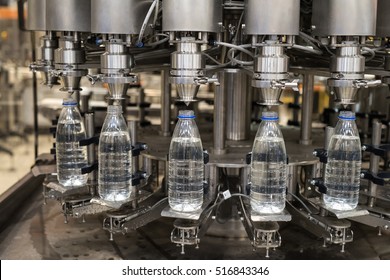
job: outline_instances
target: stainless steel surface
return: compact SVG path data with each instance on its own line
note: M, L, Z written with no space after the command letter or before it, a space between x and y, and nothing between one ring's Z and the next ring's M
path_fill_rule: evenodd
M381 37L388 37L390 34L390 20L388 16L388 15L390 11L390 2L386 0L378 0L377 15L376 32L376 36Z
M28 3L27 10L27 16L26 27L28 30L39 31L45 31L49 29L47 29L46 20L46 4L47 0L28 0L27 3Z
M85 119L85 124L86 134L87 138L91 138L95 136L95 117L94 113L85 113L84 117ZM95 144L91 144L87 146L87 152L88 164L91 165L95 163L96 161L96 146ZM90 190L91 195L94 196L96 191L94 186L97 182L97 173L96 171L92 171L89 175L89 179L90 183L92 186Z
M227 102L226 103L228 115L227 113L226 127L227 139L232 140L244 140L248 139L251 119L252 93L252 88L250 87L248 82L249 76L241 70L237 69L231 69L221 72L221 75L226 76L221 80L226 84L222 86L226 93Z
M217 154L217 155L226 153L226 145L225 147L226 139L226 119L227 114L226 103L227 102L226 97L226 92L223 86L227 84L224 79L229 77L223 76L219 76L220 84L215 84L214 97L214 107L213 130L213 137L214 135L213 148L212 153Z
M314 87L314 77L311 73L307 73L303 75L303 89L302 112L301 118L302 122L301 125L301 130L300 143L304 145L310 145L312 142L312 117L313 113Z
M64 31L87 32L91 32L91 0L49 0L46 4L46 30L57 31Z
M144 20L149 9L153 1L151 0L108 0L110 1L102 0L91 0L91 32L95 33L112 34L139 34ZM108 18L112 18L109 21Z
M299 29L300 0L245 0L245 25L246 33L252 35L299 35Z
M274 214L260 214L252 210L250 213L250 217L253 222L267 222L271 221L276 222L287 222L291 221L291 216L286 209L281 212L282 213Z
M372 124L372 129L371 144L374 146L378 146L381 144L382 132L382 123L378 120L374 120ZM380 156L378 156L373 153L370 154L369 171L373 174L378 174L379 168ZM369 202L369 206L372 207L374 206L374 200L377 194L377 185L370 181L369 186L369 193L372 198L371 202Z
M171 134L171 85L169 82L169 71L165 70L161 70L161 93L160 97L161 111L160 115L161 121L161 134L164 136L170 136Z
M194 6L192 0L164 0L162 8L163 10L163 24L162 22L163 31L184 31L207 32L221 32L219 24L222 22L222 0L197 0Z
M313 5L312 24L316 27L313 31L314 35L325 36L368 36L375 35L376 29L377 5L377 0L330 0L326 1L320 0L314 0Z
M109 237L106 231L102 230L102 215L91 215L86 217L84 222L80 219L70 219L68 224L63 224L63 216L58 210L58 202L50 201L46 206L42 206L42 197L39 191L29 197L29 201L16 211L13 216L14 223L0 233L0 259L5 260L32 260L42 259L51 260L90 259L94 260L123 259L129 260L142 259L152 260L165 259L200 259L235 259L239 260L252 259L265 259L264 250L253 251L249 239L245 238L228 239L207 234L201 239L199 249L189 246L185 255L181 255L177 247L169 239L170 233L173 227L173 219L161 218L125 234L115 234L114 241L109 241ZM390 235L388 231L384 231L381 236L377 236L377 230L373 228L354 223L351 224L355 234L354 243L347 245L345 253L340 253L338 246L332 246L322 247L322 243L302 228L290 223L280 225L279 233L284 238L281 246L274 251L270 251L270 258L276 260L292 259L309 260L330 260L338 259L383 260L390 259L390 250L388 244L390 240ZM214 223L210 226L210 231L219 224Z

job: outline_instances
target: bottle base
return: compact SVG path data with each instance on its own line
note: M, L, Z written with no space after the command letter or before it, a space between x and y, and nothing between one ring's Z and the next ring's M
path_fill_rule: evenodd
M183 212L187 213L191 212L195 212L201 209L202 204L192 204L186 203L174 204L170 202L169 204L171 209L174 211L179 212Z
M70 178L64 179L58 179L58 181L62 186L71 188L82 187L86 185L88 180L88 176L75 176Z
M357 204L346 203L345 201L332 198L328 198L324 197L324 201L323 201L326 207L326 208L337 211L349 211L354 210L357 206Z
M254 203L251 203L251 210L259 214L278 214L282 213L285 207L285 205L281 206L277 205L268 205L264 204L258 205Z

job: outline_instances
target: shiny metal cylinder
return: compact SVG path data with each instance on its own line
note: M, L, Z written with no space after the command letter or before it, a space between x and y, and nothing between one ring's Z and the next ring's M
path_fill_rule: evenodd
M95 126L94 113L85 113L85 120L86 136L89 138L95 136ZM88 164L91 165L95 163L96 159L95 144L92 144L87 146L87 152ZM96 171L90 172L89 179L91 183L91 187L90 191L93 196L96 192L95 186L97 182L97 176Z
M310 145L312 142L312 122L314 94L313 95L314 87L314 74L305 73L303 77L303 94L302 105L301 124L301 128L300 143L303 145Z
M227 115L226 102L226 92L223 86L226 84L224 79L226 79L225 75L221 75L222 71L219 77L220 85L215 84L214 101L214 109L213 132L213 141L214 139L213 148L213 154L226 154L226 119Z
M222 81L224 82L223 87L226 93L227 112L229 112L226 116L226 137L230 140L243 140L248 139L249 135L250 125L251 101L251 93L252 89L249 85L248 77L241 69L227 69L220 74L223 75Z
M91 0L91 30L93 33L114 34L139 34L146 15L153 1L149 0Z
M171 120L171 85L169 82L169 71L167 70L162 70L161 73L161 93L160 97L161 101L161 134L164 136L170 136L171 134L170 122Z
M262 47L262 52L255 60L254 68L254 72L267 73L267 74L274 73L278 74L281 73L288 73L289 57L284 54L284 47L279 45L274 44L270 44Z
M81 47L81 46L80 42L77 42L73 41L73 37L63 37L59 39L59 48L55 50L54 54L55 56L55 63L58 64L62 64L66 65L71 64L81 64L85 62L85 52Z
M364 73L365 67L365 58L360 53L360 46L356 44L348 44L348 45L337 48L337 54L331 58L330 72L347 73Z
M199 0L195 1L191 0L164 0L162 8L163 8L163 31L185 31L208 32L220 32L220 23L222 23L222 0Z
M28 6L27 11L27 17L26 26L27 30L38 31L44 31L48 30L46 24L46 4L47 0L28 0L27 3Z
M390 1L386 0L378 0L377 17L376 32L376 36L381 37L389 37L390 35L390 20L389 16L390 12Z
M313 31L314 35L323 36L368 36L375 35L376 30L377 8L377 0L313 0L312 24L316 27Z
M381 144L381 140L382 124L378 120L374 120L372 126L372 145L377 146ZM377 174L379 170L379 166L380 156L378 156L371 152L370 156L370 160L369 171L373 174ZM372 182L370 182L369 187L369 192L371 197L376 197L377 189L377 185ZM368 206L372 207L375 205L370 205Z
M46 2L46 12L47 30L58 31L91 32L91 0L51 0Z
M202 69L205 67L205 63L204 59L200 50L200 45L195 42L195 38L191 37L184 37L181 41L177 43L177 51L172 53L171 58L171 68L176 69L193 70Z
M299 30L300 4L300 0L245 0L245 32L249 35L299 35Z
M128 73L134 64L133 57L128 54L126 47L121 40L111 40L113 41L106 42L105 45L106 52L101 55L101 72L107 74L119 74L118 71L121 71L123 75L124 72Z

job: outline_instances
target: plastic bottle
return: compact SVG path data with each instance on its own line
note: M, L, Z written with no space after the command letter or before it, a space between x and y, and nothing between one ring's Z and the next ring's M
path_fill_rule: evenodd
M325 173L325 179L326 193L323 198L326 207L331 209L340 211L356 209L358 202L360 182L361 162L361 146L359 134L355 122L356 117L354 113L349 111L342 111L339 115L339 120L337 124L333 135L329 143L328 150L328 158Z
M168 196L171 209L181 212L192 212L200 209L203 203L203 188L204 170L203 151L202 144L197 126L195 122L194 111L179 111L178 122L176 125L171 142L169 152L169 185Z
M56 153L57 175L58 182L65 187L75 187L84 186L87 182L88 178L88 174L81 174L81 168L87 164L87 146L79 146L79 141L86 138L86 133L76 101L72 99L63 99L63 107L58 120L56 135Z
M129 200L131 193L132 165L131 144L129 132L124 118L122 114L122 107L115 105L109 105L107 109L107 115L103 124L99 140L98 181L98 191L101 198L106 201L123 203Z
M257 132L252 150L251 165L251 189L250 194L251 198L251 206L252 210L258 213L265 214L278 213L282 212L285 207L286 185L286 167L287 159L285 145L282 133L278 125L278 114L275 112L263 112L260 125Z

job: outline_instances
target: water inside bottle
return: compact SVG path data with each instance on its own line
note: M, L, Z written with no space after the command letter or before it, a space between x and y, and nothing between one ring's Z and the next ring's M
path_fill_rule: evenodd
M203 182L204 174L203 152L200 138L184 138L178 137L172 139L170 149L169 172L169 187L168 194L170 207L175 211L186 212L192 212L200 209L203 202Z

